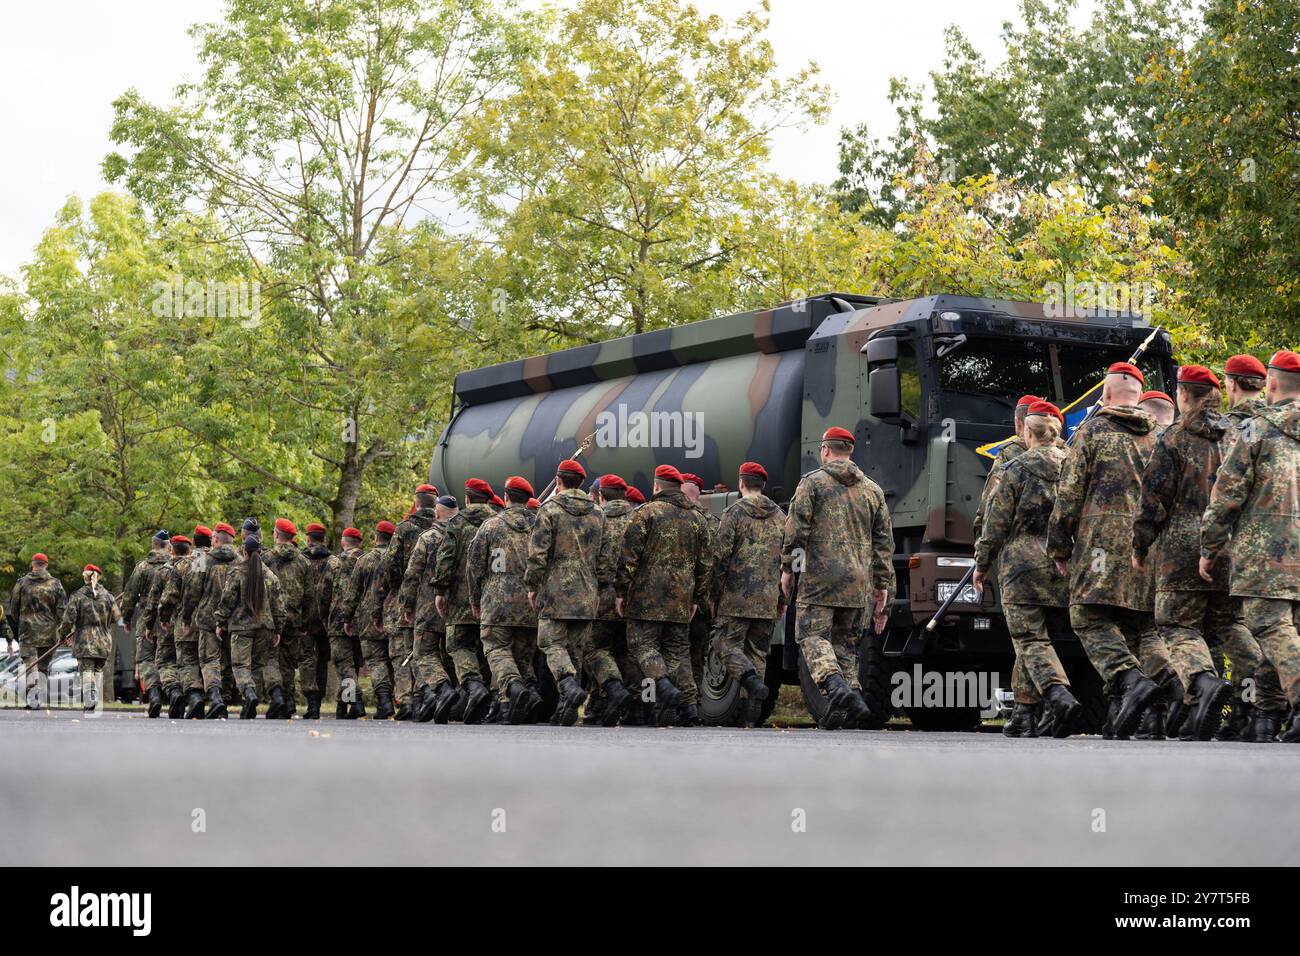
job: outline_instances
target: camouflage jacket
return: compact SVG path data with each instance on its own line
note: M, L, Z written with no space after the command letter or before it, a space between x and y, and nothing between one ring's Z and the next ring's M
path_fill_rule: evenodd
M1205 582L1198 574L1201 521L1222 460L1220 443L1230 426L1229 420L1206 408L1163 430L1143 473L1139 509L1133 528L1133 553L1150 563L1157 591L1228 591L1230 562L1224 560L1214 569L1214 583Z
M1023 454L1027 449L1024 439L1017 435L1001 446L989 470L973 523L973 534L977 541L981 534L988 506L994 492L998 478L1007 463Z
M164 623L159 621L159 608L163 592L168 582L174 575L181 557L171 556L166 562L153 576L147 595L138 605L138 612L144 627L148 631L157 632L161 630Z
M345 636L344 625L347 622L341 613L345 603L345 595L350 582L352 573L363 552L360 548L342 550L327 559L321 587L321 616L329 636Z
M528 590L524 582L524 573L527 563L531 526L525 505L513 505L484 522L473 539L467 552L466 573L471 604L480 610L479 624L524 627L536 627L537 615L528 602Z
M1228 419L1230 426L1221 443L1222 458L1225 460L1236 442L1246 433L1253 430L1255 426L1247 424L1269 406L1263 399L1257 398L1228 408L1224 413L1224 417Z
M7 613L15 639L20 645L48 646L56 641L58 628L67 604L66 593L60 581L52 576L46 568L38 571L31 571L19 579L13 587Z
M1232 595L1300 601L1300 402L1290 399L1265 407L1232 448L1219 472L1202 522L1201 547L1204 557L1218 559L1229 549L1232 560L1230 587Z
M708 599L712 559L709 547L708 524L680 490L656 493L649 502L635 509L624 533L615 585L617 591L624 599L624 619L688 623L691 619L693 605L704 606Z
M892 556L894 545L891 518L882 490L850 460L833 460L804 476L796 488L785 523L781 569L800 572L797 599L798 604L864 608L872 604L872 590L892 590L894 583Z
M777 505L763 494L740 498L725 510L713 539L713 567L711 577L711 595L717 617L766 618L778 618L778 607L783 601L780 591L781 560L785 515Z
M530 536L525 583L529 591L535 591L539 617L547 619L594 620L598 611L599 591L598 577L604 522L603 512L579 489L565 489L546 501L540 508Z
M320 634L326 632L326 616L328 612L329 598L326 592L326 577L330 559L335 556L326 544L312 542L302 549L303 556L307 559L306 570L306 588L312 599L304 605L310 607L303 626L309 633Z
M227 575L221 598L214 615L217 626L232 634L264 629L283 635L289 617L283 589L278 576L268 567L264 565L265 583L265 600L260 611L255 613L245 606L243 598L243 587L245 568L242 563Z
M615 580L625 532L632 519L634 508L631 502L620 499L606 502L600 506L604 517L604 527L597 575L600 589L596 619L604 621L622 621L617 614Z
M374 610L376 599L374 583L385 550L375 546L354 560L350 576L341 603L334 611L334 616L340 627L351 625L353 636L365 640L377 640L383 638L383 631L375 621Z
M436 522L436 511L432 508L422 508L406 518L398 524L385 552L376 581L380 600L385 600L389 594L395 595L399 593L412 552L419 537Z
M155 613L157 623L164 627L172 627L176 640L185 640L183 624L188 623L184 619L183 610L185 591L188 580L197 573L197 569L206 567L209 549L205 547L192 551L167 568L159 578L162 583ZM199 634L192 630L188 639L198 641Z
M1004 466L987 506L983 529L975 548L976 568L987 574L997 561L1000 598L1003 603L1063 607L1068 597L1065 579L1059 575L1045 549L1046 533L1066 456L1065 450L1055 446L1043 446L1027 450Z
M263 564L277 576L284 603L284 629L288 632L304 631L307 622L317 616L315 594L311 589L311 573L310 562L292 542L282 542L261 553Z
M1107 605L1145 611L1153 610L1151 575L1132 569L1133 524L1141 491L1141 476L1154 444L1155 419L1139 408L1119 405L1102 408L1075 432L1048 529L1047 551L1055 559L1070 561L1070 603Z
M422 632L445 632L445 620L436 610L434 590L432 580L436 565L437 552L445 533L445 525L441 522L436 522L419 536L412 551L399 594L399 599L403 612L412 615L414 627Z
M105 660L111 656L113 644L113 628L122 616L116 601L112 594L100 584L93 593L89 585L85 585L74 593L68 602L62 616L60 636L65 639L70 636L74 638L73 653L78 658L92 658Z
M240 564L239 555L231 545L222 545L208 549L202 562L195 562L184 580L181 610L181 620L202 632L212 633L216 627L215 613L230 574L236 573Z
M137 616L137 612L147 600L155 578L169 559L163 550L151 550L146 557L138 563L129 578L119 603L125 619L134 631L144 623L142 617Z
M432 584L435 596L444 596L447 601L446 621L448 625L477 623L470 608L468 583L465 571L465 562L470 543L482 524L496 515L490 506L483 503L468 504L446 523L444 534L437 550Z

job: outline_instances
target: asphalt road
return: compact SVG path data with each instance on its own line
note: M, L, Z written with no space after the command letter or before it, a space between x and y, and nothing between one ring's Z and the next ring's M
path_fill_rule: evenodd
M0 711L0 864L112 865L587 864L964 864L1001 867L1028 864L1300 864L1300 817L1295 813L1300 747L1209 743L1006 740L998 734L928 734L917 732L444 726L365 722L171 721L112 711L88 720L73 712Z

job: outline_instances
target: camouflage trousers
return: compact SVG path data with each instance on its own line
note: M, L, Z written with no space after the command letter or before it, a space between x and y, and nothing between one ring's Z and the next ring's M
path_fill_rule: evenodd
M774 626L773 619L722 616L715 620L712 639L729 677L737 681L750 670L756 671L761 677L766 671L766 660Z
M537 635L538 648L546 658L548 668L557 684L564 679L575 675L577 671L574 662L575 656L580 662L582 649L590 644L591 620L541 618L538 622ZM612 656L608 664L613 667Z
M299 662L301 647L304 635L300 629L286 627L281 634L281 641L275 651L282 687L287 698L292 702L296 694L297 685L295 677ZM270 685L266 688L269 692Z
M451 675L454 665L446 653L446 631L421 628L413 630L413 653L411 664L414 686L417 690L425 687L434 688L452 679Z
M670 678L682 692L682 703L687 702L688 686L691 696L698 696L690 666L690 638L688 622L654 621L633 619L626 622L626 638L630 653L637 662L645 678L654 681L664 677Z
M156 633L155 654L154 662L158 680L164 690L169 692L180 687L178 668L176 643L173 631L170 626L161 626Z
M511 682L521 680L527 683L531 677L534 683L537 679L531 662L537 649L537 630L530 627L498 625L482 625L481 629L482 643L494 686L502 702L508 701L508 692Z
M156 650L156 640L152 634L147 634L142 624L137 624L135 631L135 656L136 672L145 693L148 694L152 688L159 685L159 677L155 662Z
M96 657L77 657L80 680L80 693L83 706L97 708L101 706L104 701L104 688L105 678L104 673L105 659Z
M218 639L213 631L199 630L199 658L203 689L209 694L214 687L221 689L224 697L231 697L235 689L231 656L231 642L228 634Z
M359 640L341 632L336 632L329 635L328 639L330 654L330 658L333 662L339 679L338 700L350 703L359 699L358 669L362 660Z
M363 659L371 680L372 690L378 692L381 688L391 692L393 684L393 673L389 656L389 643L386 638L370 639L363 638L360 642Z
M54 642L39 644L24 641L18 649L23 663L26 683L25 690L25 704L30 707L44 706L48 701L48 672L53 653Z
M626 624L621 620L598 620L592 622L592 641L595 648L609 653L615 664L622 682L627 688L632 689L640 686L644 676L639 665L630 652L626 632Z
M1224 628L1206 634L1206 640L1217 671L1222 675L1224 671L1224 657L1228 660L1227 672L1233 684L1235 698L1243 700L1248 687L1259 684L1258 672L1262 668L1272 669L1265 660L1259 646L1243 616L1241 598L1226 597L1232 608L1232 622ZM1273 687L1277 684L1276 671L1271 671L1271 680ZM1283 700L1278 703L1277 708L1285 707ZM1280 687L1276 692L1280 696Z
M255 674L260 674L268 693L283 684L277 649L273 644L274 633L266 627L252 630L235 632L230 635L232 667L238 691L241 696L250 688L256 692Z
M598 692L608 680L622 680L622 673L614 656L612 643L608 638L604 629L598 627L598 622L592 621L589 626L580 632L573 650L576 664L591 680L593 689Z
M1055 684L1069 685L1063 666L1051 642L1047 624L1048 614L1059 610L1041 605L1004 604L1003 609L1010 637L1016 656L1015 670L1012 676L1012 685L1016 703L1032 705L1039 703L1049 687Z
M482 680L483 676L480 658L481 645L480 638L480 626L476 623L448 624L446 634L446 651L452 662L458 684L463 684L469 679Z
M1102 680L1108 696L1116 692L1115 680L1126 670L1137 668L1160 687L1166 689L1178 678L1170 662L1168 650L1155 625L1153 614L1110 605L1092 604L1071 604L1069 612L1071 627L1079 638L1090 662Z
M860 689L858 653L865 608L799 604L797 608L796 638L814 683L820 688L832 676L838 674L854 689Z
M1300 704L1300 634L1297 629L1300 622L1300 601L1249 597L1242 597L1242 611L1267 663L1276 674L1277 686L1293 708ZM1273 679L1266 668L1261 667L1258 673L1259 692L1258 707L1267 710L1275 710L1276 692L1271 683Z
M394 676L393 696L399 703L409 700L414 687L414 676L412 664L413 645L413 629L409 627L391 626L384 629L389 642L389 655Z
M1222 666L1222 652L1217 666L1210 647L1222 644L1222 635L1231 629L1235 620L1236 610L1226 593L1209 591L1158 591L1155 597L1155 620L1157 628L1168 649L1171 664L1187 692L1186 701L1191 704L1190 689L1195 676L1206 672L1218 674Z
M323 631L309 630L299 634L298 662L299 678L304 695L321 693L325 690L328 679L328 666L331 656L329 641Z
M690 623L690 663L693 681L697 688L703 685L705 663L710 644L714 621L702 607L695 614ZM687 703L696 703L693 698Z
M199 654L199 636L192 631L195 635L193 639L186 638L182 636L175 640L176 660L176 672L178 685L184 690L199 690L204 687Z

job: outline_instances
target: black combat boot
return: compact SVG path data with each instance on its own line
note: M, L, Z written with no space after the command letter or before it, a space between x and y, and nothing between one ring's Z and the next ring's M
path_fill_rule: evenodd
M395 713L390 689L386 687L381 687L375 691L376 699L375 720L387 720L393 717Z
M656 726L663 727L671 726L676 716L676 705L682 693L668 677L662 677L655 680L655 699L654 722Z
M240 719L255 719L259 701L255 691L251 686L245 689L243 696L244 702L240 712Z
M763 720L762 710L769 693L767 686L755 670L751 669L741 676L741 687L746 694L741 721L741 726L751 728L760 726Z
M423 683L412 695L412 722L426 723L433 719L433 708L435 697L432 688Z
M438 724L447 724L459 697L456 689L452 687L449 681L442 681L434 690L434 702L432 708L434 722Z
M1082 710L1080 703L1073 695L1068 686L1064 684L1054 684L1049 686L1044 697L1043 710L1050 715L1051 736L1057 739L1062 739L1070 735Z
M168 714L169 719L182 719L184 715L186 702L186 698L179 685L169 689L167 692L169 707Z
M1243 730L1249 723L1249 706L1239 699L1234 698L1231 702L1230 714L1227 720L1223 722L1214 736L1215 741L1239 741Z
M681 727L695 727L700 726L702 722L700 719L697 704L693 704L680 705L678 709L678 717L675 725Z
M1253 705L1243 704L1246 714L1246 718L1239 730L1237 741L1249 743L1255 742L1254 738L1255 730L1254 720L1257 710Z
M1189 719L1192 724L1195 738L1202 741L1209 741L1218 730L1223 716L1223 710L1231 698L1232 690L1230 683L1221 679L1213 672L1207 671L1199 674L1193 679L1191 691L1196 700L1196 705Z
M185 719L204 719L206 707L206 702L201 690L195 688L191 688L188 693L186 700L186 707L184 715Z
M560 681L557 688L560 693L560 700L557 707L558 723L562 726L573 726L577 721L580 708L588 696L574 675L568 675Z
M513 725L520 725L531 722L532 712L542 701L538 692L520 679L510 681L507 691L510 701L510 711L509 722Z
M1054 736L1054 714L1050 705L1046 701L1036 706L1035 711L1035 734L1040 737Z
M1120 674L1116 681L1121 697L1120 705L1114 721L1113 729L1116 739L1127 739L1137 727L1143 712L1160 689L1135 666Z
M319 720L323 695L318 692L309 692L306 694L307 702L307 706L303 716L303 720Z
M413 714L409 698L402 701L397 707L394 716L394 721L407 721L412 720Z
M271 689L269 708L266 715L268 719L281 719L288 720L292 717L293 709L282 687L277 686Z
M499 694L489 687L490 701L487 711L483 719L483 723L490 724L494 724L501 723L501 702Z
M97 696L95 687L93 681L83 688L83 712L88 714L95 711L97 704Z
M1138 728L1134 734L1134 739L1143 740L1166 740L1164 706L1160 704L1152 704L1143 713Z
M848 685L840 674L832 674L825 682L823 689L830 703L831 712L844 711L845 717L841 725L857 726L861 719L870 715L869 709L858 691Z
M1002 732L1004 736L1012 738L1029 737L1028 731L1033 727L1033 705L1015 702L1012 715L1003 726Z
M348 706L348 719L359 719L367 717L367 713L364 705L364 701L358 689L356 699Z
M484 719L490 708L492 695L489 689L480 679L471 677L465 683L463 690L463 695L465 699L465 707L463 722L467 725L474 725L483 723Z
M210 689L208 696L209 705L206 712L205 719L226 719L228 712L227 705L223 697L219 686L215 686Z
M1270 743L1275 741L1281 725L1282 712L1261 710L1256 707L1253 713L1253 743Z
M1166 715L1165 728L1166 735L1171 739L1176 737L1180 738L1189 712L1181 696L1171 701Z
M601 723L606 704L605 699L597 694L593 694L588 701L586 706L583 711L582 722L583 726L593 726Z
M340 720L349 719L349 707L347 703L340 698L336 703L335 719Z
M1040 736L1039 726L1043 721L1043 716L1045 709L1043 702L1042 701L1030 706L1030 718L1029 725L1024 735L1027 738L1036 738Z
M282 694L284 699L283 712L283 716L276 719L291 719L296 715L297 709L297 703L296 694L292 685L292 681L290 687L282 687Z
M1289 725L1285 732L1283 732L1279 738L1280 742L1287 743L1300 743L1300 704L1298 704L1291 710Z
M162 698L160 689L156 684L149 689L148 698L148 709L147 714L150 719L154 719L160 716L162 705Z
M604 693L604 709L601 715L601 722L603 727L612 727L617 725L625 713L632 698L630 693L619 679L612 678L603 682L602 689Z

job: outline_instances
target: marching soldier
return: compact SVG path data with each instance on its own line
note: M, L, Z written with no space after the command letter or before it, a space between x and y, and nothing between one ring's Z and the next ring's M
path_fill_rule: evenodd
M227 715L226 687L228 670L233 686L233 672L229 634L218 635L216 613L230 573L237 573L239 558L233 546L235 531L231 525L219 521L213 529L213 546L202 561L193 562L183 583L181 609L182 629L186 636L197 639L200 673L204 692L207 696L206 719L224 719Z
M102 702L103 688L103 670L105 661L112 653L113 639L111 629L115 623L125 629L123 617L112 594L99 585L100 569L91 563L83 569L84 586L76 591L68 602L61 619L60 633L65 643L72 647L79 666L83 710L88 713L97 710Z
M977 541L981 534L985 513L996 486L996 481L1002 470L1008 462L1022 454L1028 448L1024 436L1025 421L1030 405L1044 400L1036 396L1023 394L1018 401L1014 411L1014 437L1001 445L988 473L974 520L973 534Z
M313 617L316 598L310 587L311 564L295 544L297 533L295 523L280 516L274 523L273 537L274 545L269 551L259 552L259 560L276 577L284 602L283 628L277 628L280 638L275 648L283 695L288 709L286 719L292 717L296 711L295 673L304 654L307 622ZM303 674L302 681L304 692L310 688L314 678Z
M600 478L596 488L597 501L604 517L598 578L600 586L597 614L592 626L592 646L598 653L612 655L623 685L629 692L642 685L643 675L628 649L625 623L616 611L616 592L615 583L624 534L631 520L633 505L625 498L629 488L619 475L607 474ZM600 723L605 726L612 726L620 721L618 715L610 710L608 697L602 689L588 703L583 723ZM625 705L622 722L633 725L642 723L645 715L640 699L632 699ZM599 678L588 669L593 687L600 688Z
M1216 732L1232 688L1216 672L1209 645L1218 645L1235 618L1228 595L1229 562L1224 561L1213 581L1203 581L1195 570L1200 548L1200 523L1221 462L1220 443L1229 423L1218 415L1221 397L1217 376L1202 365L1185 365L1178 370L1176 393L1180 419L1161 434L1142 475L1140 506L1133 527L1133 567L1141 572L1153 546L1155 551L1155 623L1168 648L1170 659L1188 698L1191 737L1208 741Z
M391 719L395 713L392 694L393 674L390 662L388 641L374 614L376 595L374 581L386 550L396 530L396 526L384 519L375 525L374 547L356 559L339 612L339 619L343 624L345 633L359 640L362 654L370 679L376 702L375 718L381 720Z
M348 621L343 614L346 592L357 562L362 553L362 533L354 527L347 527L342 531L340 552L327 559L321 587L321 616L325 624L331 657L339 679L336 719L358 719L366 715L358 678L358 671L362 658L359 639L348 634L346 628Z
M193 574L195 566L205 564L212 533L202 525L195 529L195 542L203 542L192 550L190 540L182 535L173 536L171 540L175 561L159 575L157 588L161 590L152 617L162 634L170 634L175 654L171 680L183 696L179 715L189 720L205 717L204 696L198 645L199 633L184 627L182 610L185 582Z
M414 635L412 626L406 624L399 603L399 595L408 564L418 538L435 523L438 488L426 483L416 487L411 513L396 526L396 531L382 562L376 581L376 614L381 616L383 629L390 642L389 654L394 672L394 692L398 705L396 720L407 720L413 717L413 692L417 687L412 665Z
M155 662L156 647L154 639L147 629L142 611L156 577L168 560L166 549L170 536L166 530L158 530L151 539L151 549L148 555L136 565L127 583L119 605L124 617L130 623L134 646L135 671L147 700L149 718L156 718L161 714L162 694Z
M681 490L682 476L675 467L666 464L656 467L652 500L636 509L624 533L616 581L616 612L625 619L628 647L647 680L653 680L656 724L668 727L677 717L677 706L685 697L683 687L691 683L689 624L693 614L708 600L711 565L708 524Z
M256 534L248 534L243 543L243 563L228 575L220 601L214 614L218 637L224 632L230 633L232 660L237 685L244 702L240 715L241 719L254 719L259 701L253 677L259 671L271 698L266 714L267 719L290 719L293 710L283 689L277 646L283 642L284 629L288 622L286 604L277 575L262 562L261 542Z
M705 661L713 626L713 616L706 604L700 608L692 619L690 628L692 677L695 688L694 693L686 693L679 707L695 709L698 704L698 688L703 685ZM683 473L682 491L706 521L710 535L709 547L712 554L720 519L699 501L704 484L703 479L692 473Z
M310 523L304 528L308 543L302 552L307 561L306 566L305 589L310 598L305 602L305 616L300 648L299 670L304 696L308 702L303 719L319 719L321 706L328 679L330 651L325 618L326 610L325 580L330 560L335 556L326 543L327 529L321 523Z
M538 612L538 649L543 653L561 696L555 722L565 726L573 726L587 695L579 683L574 658L585 665L608 696L606 707L621 716L629 698L611 654L593 647L591 633L599 598L598 569L604 522L603 514L581 489L587 473L575 459L561 461L556 472L556 493L541 505L530 537L525 578L529 602Z
M34 709L44 706L48 700L48 674L49 658L57 641L57 630L67 605L67 596L62 584L48 572L48 558L43 552L32 555L29 573L18 580L12 589L7 615L23 661L26 684L26 709Z
M1111 364L1103 385L1102 408L1076 431L1048 528L1047 549L1061 575L1070 575L1070 621L1111 700L1110 734L1122 740L1131 736L1148 705L1182 693L1169 662L1168 653L1154 626L1149 576L1132 568L1132 525L1140 497L1141 475L1155 441L1156 420L1137 406L1144 382L1141 372L1129 362Z
M729 676L740 684L746 696L741 725L755 728L761 723L763 706L769 691L764 679L768 650L776 621L785 610L785 602L780 587L781 560L785 515L764 493L768 475L761 464L746 461L739 467L739 499L725 510L714 538L710 601L717 646Z
M181 556L189 553L190 541L183 535L170 536L165 547L167 562L156 572L147 594L139 607L146 631L155 648L154 665L164 700L168 705L168 719L180 719L184 714L186 699L179 680L175 636L171 628L162 624L159 619L159 606L163 590Z
M454 668L446 652L446 622L437 610L432 582L438 549L444 536L447 522L458 513L457 500L448 494L436 499L434 523L416 539L403 579L398 598L404 625L413 628L412 672L415 688L412 707L412 719L418 722L436 721L445 724L458 697L451 674Z
M1018 667L1023 668L1035 692L1030 696L1017 687L1014 714L1003 731L1009 737L1038 736L1037 712L1044 702L1049 710L1045 724L1058 739L1068 736L1081 709L1049 637L1048 620L1067 606L1067 588L1044 549L1046 532L1067 452L1056 443L1065 420L1057 407L1040 399L1026 407L1022 437L1026 450L1005 463L988 504L982 532L976 544L974 586L982 593L996 563L1002 604Z
M480 657L480 629L471 607L466 565L466 559L470 543L480 528L494 513L488 503L494 495L489 484L479 478L469 478L465 484L466 506L447 522L442 540L438 546L432 583L436 610L446 621L446 644L465 705L463 723L480 724L491 706L491 695L484 682ZM434 717L436 722L445 722L453 708L449 707Z
M1213 582L1215 566L1227 550L1231 558L1230 590L1233 597L1242 599L1242 611L1265 658L1277 674L1281 690L1292 709L1290 726L1281 738L1285 742L1300 742L1300 642L1296 622L1300 612L1300 355L1282 349L1268 363L1266 394L1269 405L1250 421L1232 447L1217 476L1202 523L1199 572L1202 579ZM1283 712L1272 709L1262 696L1254 721L1256 741L1272 740Z
M881 631L893 581L893 542L891 518L882 490L850 460L855 437L845 428L831 427L825 431L821 444L822 466L804 476L795 490L785 524L782 559L782 589L788 601L795 571L800 573L797 603L797 639L813 680L829 699L830 706L824 729L854 726L873 716L861 694L858 675L858 648L866 610L871 607L874 627Z

